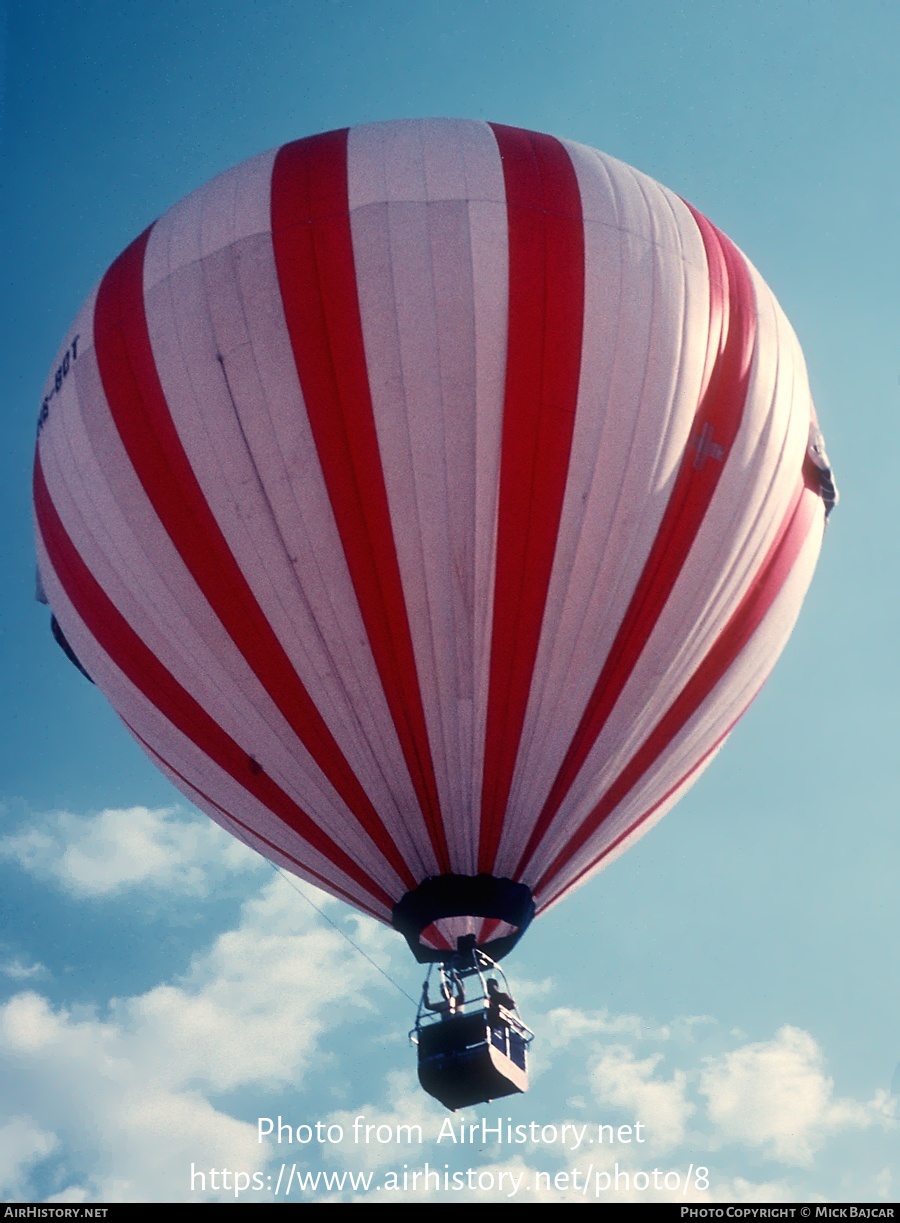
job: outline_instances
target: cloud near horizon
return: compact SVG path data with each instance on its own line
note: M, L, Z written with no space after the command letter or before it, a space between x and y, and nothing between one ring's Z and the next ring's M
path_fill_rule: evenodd
M32 989L16 994L0 1007L0 1123L12 1126L20 1156L4 1171L0 1191L9 1194L21 1186L25 1170L52 1155L58 1166L41 1174L54 1185L53 1200L141 1201L190 1200L188 1173L192 1161L199 1167L255 1168L266 1162L267 1150L258 1143L256 1126L232 1115L220 1097L243 1087L263 1092L301 1085L335 1008L365 1014L370 969L335 930L321 927L314 915L298 906L290 889L276 878L244 905L239 924L194 958L187 975L135 996L110 1000L105 1012L54 1005ZM27 1193L34 1200L36 1181Z
M477 1167L497 1189L392 1192L390 1201L501 1200L536 1201L658 1200L723 1201L820 1200L832 1172L829 1145L868 1131L877 1170L860 1174L858 1197L890 1196L890 1148L897 1126L888 1092L862 1101L837 1094L821 1048L810 1033L787 1025L763 1041L724 1030L711 1016L676 1017L662 1024L602 1010L541 1009L548 983L521 982L520 998L530 996L529 1018L541 1034L531 1096L520 1099L518 1117L540 1099L551 1131L566 1123L594 1133L598 1122L643 1126L643 1142L616 1146L537 1140L511 1146L488 1139L473 1146L436 1141L447 1114L420 1091L406 1050L399 1070L389 1051L402 1037L376 1003L386 998L388 985L340 934L301 905L282 878L260 885L244 874L253 887L236 922L195 953L186 971L133 996L111 996L101 1008L54 1001L33 987L42 967L20 957L4 970L14 991L0 1007L0 1193L26 1200L163 1201L233 1198L233 1191L191 1188L190 1167L275 1171L285 1159L306 1170L354 1169L383 1179L404 1166ZM163 887L202 892L231 863L229 839L211 826L210 838L174 811L129 808L125 831L110 810L88 818L57 812L34 831L5 839L3 850L26 870L61 885L82 903L128 891L152 898ZM298 1121L319 1117L343 1129L344 1142L285 1150L258 1140L256 1114L280 1112ZM317 902L352 930L355 941L384 969L404 979L404 950L390 932L317 893ZM684 1189L640 1181L653 1168L682 1175L699 1165L710 1168L710 1181ZM362 1147L346 1138L360 1114L388 1137ZM305 1200L372 1200L349 1190L307 1192ZM422 1144L393 1140L408 1125L422 1126ZM489 1111L491 1123L514 1112L516 1102L504 1101ZM586 1197L570 1181L590 1176L597 1191ZM602 1181L618 1169L626 1180L607 1190ZM471 1109L454 1119L467 1124L479 1118Z

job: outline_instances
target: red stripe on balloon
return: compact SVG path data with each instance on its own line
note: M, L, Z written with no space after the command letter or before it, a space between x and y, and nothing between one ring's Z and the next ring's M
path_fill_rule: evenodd
M596 833L604 821L662 755L724 677L769 612L787 580L808 537L821 503L804 476L799 483L777 534L754 579L716 641L686 685L632 759L608 789L601 800L543 874L533 890L537 893L547 887ZM584 870L592 869L651 814L700 765L692 765L690 771L647 812L642 815ZM730 727L706 754L704 760L730 731Z
M479 940L482 944L486 944L500 927L502 923L500 919L494 918L485 919L479 934Z
M571 158L555 138L492 124L502 160L507 202L509 257L509 323L497 530L497 547L481 812L479 871L492 872L500 840L533 677L567 479L580 376L584 312L584 232L579 188Z
M693 427L660 527L623 619L577 729L513 876L521 878L608 720L663 611L707 513L743 416L756 335L755 293L744 259L730 241L700 214L692 210L704 242L709 270L710 308L706 373Z
M744 715L758 694L758 689L753 697L702 757L644 813L619 835L599 854L551 896L536 903L536 915L546 911L550 907L572 891L644 823L694 774L700 771L704 765L714 754L731 733L737 723Z
M437 927L434 922L428 927L422 931L419 937L420 942L428 945L437 950L441 950L449 952L453 952L455 949L451 944L449 940Z
M306 864L300 862L284 848L276 844L229 812L186 777L149 744L124 717L123 722L145 752L154 760L161 771L177 779L184 792L196 794L204 803L218 811L229 824L247 833L247 838L236 832L231 833L255 852L261 853L252 842L262 843L273 853L286 860L298 868L297 873L302 878L309 876L316 881L318 886L344 900L349 904L366 912L377 920L385 921L384 913L380 914L358 895L350 893ZM278 864L267 858L274 867Z
M239 744L230 737L172 675L135 632L88 569L68 535L49 494L38 454L34 472L34 500L38 527L51 564L77 614L107 655L154 707L214 763L363 890L390 910L394 901L270 778Z
M356 278L348 202L347 131L339 131L298 141L280 148L275 160L272 182L272 233L277 271L290 340L325 483L378 673L441 873L451 869L394 538L369 385Z
M278 709L357 821L407 886L416 883L400 853L308 693L249 586L206 499L175 428L158 373L150 341L143 294L143 270L149 229L114 262L100 285L95 312L94 331L99 372L110 412L135 472L167 534L212 609Z

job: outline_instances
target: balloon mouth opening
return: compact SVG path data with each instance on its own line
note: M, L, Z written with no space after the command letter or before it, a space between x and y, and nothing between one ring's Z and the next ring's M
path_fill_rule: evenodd
M524 884L485 874L474 876L448 874L429 878L408 893L393 907L392 924L406 939L413 954L420 963L447 961L459 952L478 947L496 961L509 953L524 933L534 916L535 906L530 889Z

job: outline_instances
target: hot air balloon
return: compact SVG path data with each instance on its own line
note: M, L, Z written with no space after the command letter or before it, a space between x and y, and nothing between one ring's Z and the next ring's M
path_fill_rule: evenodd
M797 618L836 494L797 341L774 297L746 257L694 207L627 165L579 144L496 124L429 120L367 125L296 141L231 169L172 208L114 261L66 334L41 401L34 484L39 577L63 643L102 691L150 758L197 807L278 865L402 931L418 960L436 963L444 986L461 964L479 986L480 1041L491 1045L486 976L533 919L611 862L667 812L708 765L769 674ZM528 1034L507 1007L503 1058L523 1063Z

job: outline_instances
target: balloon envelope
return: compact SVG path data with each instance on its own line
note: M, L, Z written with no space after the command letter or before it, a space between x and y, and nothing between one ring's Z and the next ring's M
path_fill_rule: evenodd
M793 627L819 551L830 484L798 342L769 289L733 243L680 198L628 166L573 142L482 122L428 121L369 125L301 140L237 166L168 211L113 263L67 333L43 396L34 477L40 580L68 643L147 753L190 800L268 858L386 922L395 919L426 958L468 935L503 952L531 918L609 862L660 818L698 777L764 682Z

